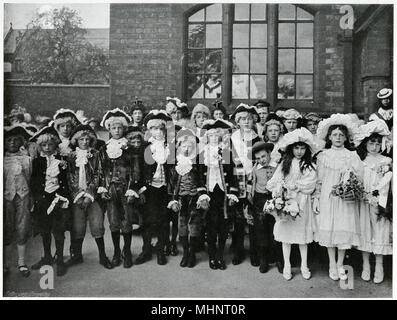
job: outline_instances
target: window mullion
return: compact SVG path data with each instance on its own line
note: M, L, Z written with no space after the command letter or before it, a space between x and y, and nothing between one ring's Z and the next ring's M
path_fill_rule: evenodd
M277 101L278 79L278 54L277 50L278 46L278 4L268 4L267 9L268 26L267 37L267 99L271 106L275 108Z
M234 10L234 4L223 4L222 7L223 12L222 33L222 45L223 49L222 66L222 98L224 106L229 106L232 101L232 71L233 67L232 50L233 30Z

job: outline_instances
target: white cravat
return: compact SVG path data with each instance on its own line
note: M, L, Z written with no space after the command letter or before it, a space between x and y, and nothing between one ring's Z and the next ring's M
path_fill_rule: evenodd
M84 190L88 189L87 188L86 173L85 166L88 162L88 150L83 150L78 147L76 147L76 162L75 160L76 165L79 169L79 189Z

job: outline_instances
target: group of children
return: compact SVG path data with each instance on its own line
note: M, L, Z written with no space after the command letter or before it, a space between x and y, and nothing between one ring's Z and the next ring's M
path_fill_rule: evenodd
M31 269L55 263L58 277L64 275L69 267L83 262L82 247L88 223L98 248L100 264L109 270L123 264L124 268L150 260L155 249L159 266L167 263L167 256L179 254L176 242L178 233L183 252L180 266L192 268L197 264L196 253L207 244L210 269L225 270L224 250L230 234L233 253L232 264L240 264L245 257L244 237L248 233L250 262L265 274L273 261L286 280L292 279L290 256L292 243L300 246L302 278L311 279L308 263L308 244L315 242L327 248L329 259L329 275L332 280L348 279L343 266L346 249L356 248L362 251L363 262L362 279L369 282L371 275L369 255L373 253L376 258L374 283L383 282L383 255L392 255L392 206L391 201L392 155L392 90L384 88L378 94L380 109L365 123L353 115L335 114L322 120L315 112L303 116L295 109L269 111L270 104L261 100L252 106L240 104L229 118L220 102L215 102L212 114L206 106L198 103L188 120L188 106L176 98L167 98L166 110L152 110L143 118L142 106L134 109L134 120L123 110L117 108L106 112L100 125L109 132L109 141L100 141L91 126L80 122L73 110L61 109L56 112L51 123L38 130L18 122L5 127L4 182L4 216L5 272L8 268L10 245L16 240L18 252L18 270L24 276L29 276L30 269L25 262L25 247L31 235L41 235L44 255ZM351 202L333 194L334 186L341 182L347 172L352 172L364 185L364 196ZM285 191L296 213L295 219L283 219L264 210L265 204L276 196ZM142 251L133 263L131 247L134 223L139 225L143 242ZM111 260L105 255L104 218L106 214L108 218L113 246L113 256ZM64 262L65 232L70 232L70 258ZM55 240L55 258L51 251L52 235ZM156 246L152 245L152 238L157 238Z

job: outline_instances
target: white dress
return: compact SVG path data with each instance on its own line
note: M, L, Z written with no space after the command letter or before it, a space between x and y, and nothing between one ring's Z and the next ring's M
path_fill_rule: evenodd
M392 255L392 224L388 219L383 217L379 219L377 214L378 212L378 205L373 205L366 201L361 201L360 206L360 224L362 236L362 242L359 248L361 251L372 252L375 254L388 255ZM391 171L385 174L380 173L378 169L383 166L390 165L393 160L380 154L374 155L368 154L366 158L363 162L364 166L364 177L363 179L365 191L371 193L375 190L379 190L380 195L387 195L392 177Z
M276 218L276 222L274 226L274 237L276 241L292 244L307 244L313 242L314 238L315 227L314 215L312 210L311 195L315 189L317 178L316 169L306 169L301 172L300 167L299 160L295 158L292 161L289 174L285 177L282 171L282 162L277 168L273 176L267 184L267 189L273 192L279 188L280 184L284 183L286 186L293 185L297 187L295 200L296 200L299 206L299 215L295 219L283 220Z
M362 179L363 173L363 164L356 152L347 150L346 148L332 148L324 150L318 155L317 164L318 180L322 183L320 197L320 211L317 217L318 230L315 237L317 242L321 245L327 247L336 247L339 249L349 249L353 246L359 246L361 242L360 235L359 208L359 202L352 203L344 201L339 197L331 195L332 187L340 182L341 176L345 171L349 169L353 170L360 179Z

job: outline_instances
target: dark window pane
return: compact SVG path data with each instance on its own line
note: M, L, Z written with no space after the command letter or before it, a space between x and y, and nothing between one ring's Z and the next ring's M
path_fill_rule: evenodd
M284 4L279 4L279 20L295 20L295 7L294 5Z
M299 99L313 99L313 77L310 75L297 75L296 79L297 83L297 87L296 98Z
M221 21L222 19L222 5L220 4L215 4L207 7L206 8L206 21Z
M313 24L311 23L298 23L297 26L297 47L312 47L313 45Z
M299 49L297 50L297 54L296 65L297 73L313 73L313 50L311 49Z
M238 48L236 47L241 47L245 48L249 46L249 25L247 24L234 24L233 27L233 47Z
M295 93L295 89L294 76L292 75L279 75L278 78L278 99L294 99Z
M203 48L204 46L204 25L202 24L191 24L193 25L189 25L189 30L188 47L191 48Z
M213 99L217 98L218 93L220 96L222 87L221 84L221 75L219 74L213 74L211 75L206 75L205 77L204 92L204 98L207 99Z
M220 24L207 24L206 27L206 47L209 48L221 48L222 46L222 25Z
M188 76L188 94L189 98L197 99L205 97L204 96L204 85L202 81L202 80L204 76L196 75L192 75Z
M266 73L267 71L267 50L265 49L252 49L251 52L251 60L250 73Z
M251 3L251 20L266 20L266 5L264 4L253 3L252 5Z
M189 22L200 22L204 21L204 9L203 9L190 16L189 18Z
M232 98L235 99L248 99L248 75L233 75L232 78Z
M222 60L221 62L222 56L222 49L213 49L211 50L207 50L206 53L206 72L213 72L217 73L221 72Z
M266 75L251 75L250 78L250 99L257 99L266 98Z
M313 20L313 15L312 15L308 12L298 7L297 10L297 20Z
M294 49L279 49L278 52L279 52L278 63L278 72L281 73L295 73L295 64Z
M249 4L235 4L234 9L235 20L238 21L245 20L249 20Z
M295 45L295 24L287 23L280 23L279 26L279 47L294 47Z
M204 69L204 50L189 50L188 55L188 73L203 73Z
M249 62L248 58L249 50L241 49L243 50L233 50L233 73L244 73L248 72L249 68Z
M263 48L267 47L267 24L251 24L251 47L259 47Z

